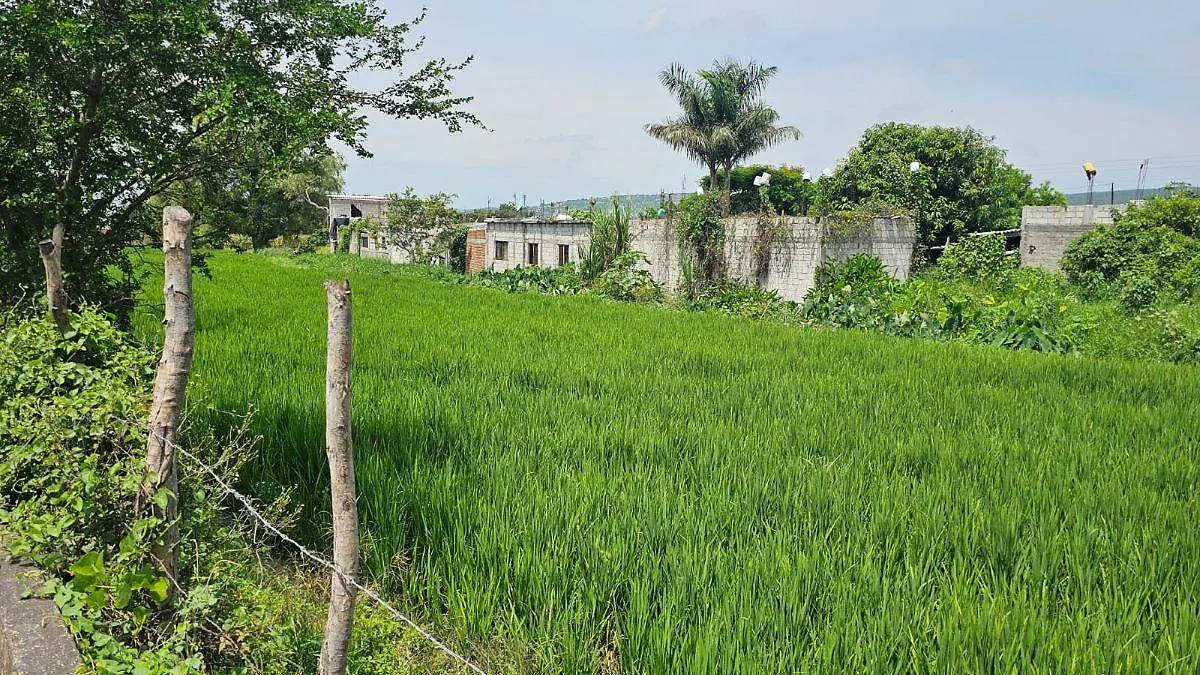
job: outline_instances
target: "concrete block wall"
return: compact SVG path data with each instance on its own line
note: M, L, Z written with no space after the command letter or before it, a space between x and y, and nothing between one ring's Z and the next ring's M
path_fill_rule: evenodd
M833 235L828 226L813 218L788 217L775 220L773 231L762 236L757 218L726 219L725 254L729 276L742 282L775 291L785 299L800 301L813 285L816 269L828 259L842 260L856 253L869 253L880 257L889 271L899 279L907 279L911 265L915 239L910 222L900 218L878 218L848 233ZM530 263L526 260L528 243L539 243L541 266L557 266L557 244L570 245L570 262L578 262L579 250L588 243L589 223L572 221L542 221L529 220L494 220L475 226L486 231L486 242L483 268L499 272ZM631 247L645 254L648 260L642 267L671 294L678 291L681 279L678 244L674 222L663 219L630 221ZM507 243L507 259L497 260L497 242ZM769 246L769 255L759 254L760 243ZM758 269L765 261L766 269Z
M1070 243L1096 227L1111 225L1114 220L1113 213L1123 213L1128 205L1108 206L1085 206L1064 207L1052 206L1027 206L1022 209L1020 258L1022 265L1037 266L1052 271L1059 270L1061 257Z
M897 217L876 217L868 224L861 227L838 227L825 231L823 257L827 260L835 260L841 262L858 253L866 253L878 257L891 275L902 281L907 279L911 270L915 240L915 232L910 221Z

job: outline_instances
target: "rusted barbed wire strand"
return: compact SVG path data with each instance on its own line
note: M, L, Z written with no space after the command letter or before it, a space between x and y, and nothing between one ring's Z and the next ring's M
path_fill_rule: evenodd
M212 468L182 446L160 436L160 440L170 444L184 457L198 466L214 480L222 490L239 501L249 514L277 537L292 546L306 558L331 571L347 584L353 586L414 630L437 649L469 669L478 675L488 675L484 670L465 657L456 652L398 610L373 590L346 576L332 563L312 552L289 536L259 512L250 499L231 486ZM134 426L157 435L148 425L116 417L117 421Z

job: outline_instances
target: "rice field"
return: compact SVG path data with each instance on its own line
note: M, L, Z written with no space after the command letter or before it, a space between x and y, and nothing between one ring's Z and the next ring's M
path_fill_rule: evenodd
M500 673L1192 673L1200 671L1200 457L1200 371L1192 368L1093 361L792 327L579 297L523 295L439 283L388 265L363 264L350 274L355 309L354 432L367 573L403 606ZM253 410L252 431L263 436L259 457L247 468L245 483L265 497L291 486L306 507L302 533L317 544L327 539L323 411L325 309L322 282L331 271L280 265L260 256L214 254L211 280L197 277L197 349L190 397L193 416L219 426L237 424L227 412ZM150 337L158 321L150 307L138 327Z

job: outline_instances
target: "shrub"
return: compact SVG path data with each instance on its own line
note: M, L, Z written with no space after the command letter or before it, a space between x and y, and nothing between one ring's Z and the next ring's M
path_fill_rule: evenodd
M713 192L697 195L689 195L681 200L677 213L677 233L681 274L682 291L686 297L696 296L710 285L718 284L724 279L725 271L724 251L725 233L720 194Z
M147 552L164 525L156 518L134 518L134 498L143 470L139 452L146 440L140 428L120 421L142 419L155 355L115 328L106 317L86 308L73 316L71 328L62 338L45 318L21 323L6 333L0 347L0 387L7 393L0 406L0 521L14 535L8 546L14 554L28 558L51 575L40 590L56 601L88 664L100 672L173 673L202 672L204 664L228 662L221 651L238 646L202 627L212 621L232 634L248 627L250 612L236 619L229 605L219 600L221 581L206 577L199 564L180 566L194 582L174 612L161 612L157 604L166 597L169 580L162 576ZM196 520L185 519L180 529L192 533Z
M897 289L898 283L886 270L878 257L868 254L856 254L841 262L833 260L827 262L816 270L814 287L805 295L804 314L809 318L845 327L867 328L880 326L885 320L892 295Z
M662 288L653 279L649 271L638 268L638 263L647 262L646 256L639 251L628 251L616 257L608 269L591 283L592 290L599 294L612 299L630 302L653 302L661 300L663 296Z
M1089 297L1116 296L1125 306L1127 298L1132 307L1145 307L1160 299L1185 300L1196 296L1200 288L1200 242L1164 225L1147 224L1137 217L1121 217L1112 226L1097 228L1068 245L1061 262L1061 266L1069 281L1077 286Z
M715 310L731 314L759 318L781 311L788 306L775 291L762 289L755 286L732 281L728 281L718 286L713 286L706 289L685 304L690 309L700 311ZM789 303L793 308L796 303Z
M1018 257L1007 252L1005 236L999 234L989 234L978 236L968 236L948 245L934 267L935 274L948 278L957 278L978 280L1017 269L1019 262Z
M630 242L629 219L629 207L622 204L615 195L608 210L588 212L591 224L589 242L580 252L579 272L584 280L589 281L602 275L613 266L618 257L629 251Z
M209 475L194 471L191 461L180 461L181 582L185 589L173 609L160 609L168 584L148 552L164 525L152 518L136 518L133 499L145 465L140 461L146 439L142 426L156 354L117 329L108 317L83 307L64 337L44 316L7 325L0 337L0 497L0 524L13 536L4 544L11 552L35 562L45 575L38 592L54 599L81 652L87 672L102 675L199 675L203 673L257 673L279 675L310 671L318 661L328 576L274 566L246 528L241 530ZM376 606L360 601L351 647L353 671L362 675L397 675L414 672L410 664L438 664L435 650ZM252 460L243 427L219 444L211 434L188 433L190 450L232 482L243 462ZM284 501L262 506L267 517L285 526L291 521Z
M474 280L477 284L512 292L538 292L556 295L578 294L583 288L583 282L574 265L568 265L552 268L533 266L520 266L499 273L488 270L476 275Z
M1200 190L1190 185L1177 183L1167 187L1167 196L1154 196L1143 204L1132 204L1122 218L1150 225L1164 226L1186 236L1195 238L1200 237Z

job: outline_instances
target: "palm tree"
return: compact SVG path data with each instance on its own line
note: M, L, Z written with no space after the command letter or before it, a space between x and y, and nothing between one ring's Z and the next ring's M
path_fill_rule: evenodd
M677 99L682 109L682 115L663 123L646 125L645 129L652 136L684 152L709 170L710 186L716 188L719 168L726 170L726 205L728 199L729 181L732 168L760 151L783 141L800 138L800 132L793 126L777 126L780 117L775 110L761 102L761 95L767 83L778 72L775 67L763 66L753 61L745 65L733 60L716 61L711 69L699 71L695 77L678 63L659 74L660 81Z

